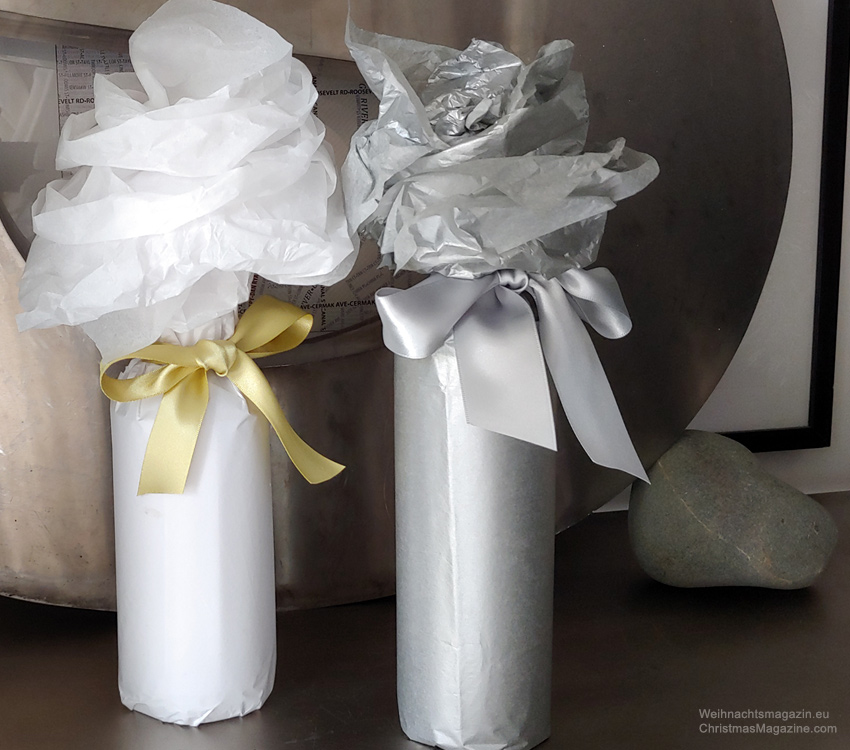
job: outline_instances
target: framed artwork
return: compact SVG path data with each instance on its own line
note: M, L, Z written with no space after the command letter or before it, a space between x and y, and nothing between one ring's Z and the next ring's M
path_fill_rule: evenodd
M850 5L840 0L815 0L803 4L794 0L773 0L786 48L792 94L794 151L788 205L774 261L753 321L734 359L714 393L692 423L691 427L723 432L756 452L826 447L830 444L832 420L847 133L848 87L850 80Z

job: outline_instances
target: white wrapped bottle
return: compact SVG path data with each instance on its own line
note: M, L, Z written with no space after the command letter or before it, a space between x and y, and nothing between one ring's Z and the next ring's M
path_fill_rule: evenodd
M115 525L120 697L126 707L165 721L192 726L247 714L263 705L273 686L276 658L274 564L269 433L269 423L228 380L208 372L209 400L183 494L137 494L142 462L161 396L111 405L115 502ZM130 374L140 374L142 364L128 367Z
M94 79L94 110L72 116L62 129L56 163L73 176L53 182L40 193L33 210L34 238L20 286L20 329L79 324L95 342L107 368L150 349L169 331L188 333L230 313L249 298L252 274L283 285L331 285L345 278L357 254L349 235L334 163L313 108L318 95L305 65L292 57L292 45L272 29L230 5L209 0L168 0L133 33L128 43L133 71ZM327 480L343 468L312 451L292 430L251 359L291 349L305 339L311 320L290 310L270 315L286 325L263 336L270 317L259 312L244 336L254 342L247 350L217 334L196 337L206 342L183 363L168 361L144 383L168 383L164 389L115 386L113 376L102 373L101 385L118 404L112 408L121 699L132 708L171 722L193 724L242 715L261 706L271 688L275 659L275 621L268 425L228 383L198 370L208 368L227 376L270 421L299 469L312 483ZM153 451L143 457L153 427ZM154 419L161 401L168 417ZM179 369L186 377L177 383L172 378ZM209 378L209 409L203 412Z

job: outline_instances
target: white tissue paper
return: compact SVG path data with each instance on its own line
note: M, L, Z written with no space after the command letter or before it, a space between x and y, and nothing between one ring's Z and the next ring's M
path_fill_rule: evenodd
M269 28L235 8L208 0L170 0L138 28L129 41L134 72L95 77L94 110L69 118L59 139L57 168L75 171L71 178L50 183L33 206L35 237L20 287L20 329L64 324L83 325L108 360L159 340L165 330L187 332L235 309L247 297L253 273L280 284L333 284L346 276L356 256L345 223L341 192L321 124L310 112L317 97L308 69L291 55L291 45Z
M95 77L93 111L70 117L61 133L56 166L73 174L48 185L33 205L35 236L20 286L20 329L80 324L98 345L105 362L121 358L157 341L191 345L202 339L225 339L233 333L237 305L248 299L253 273L282 284L332 284L346 276L357 254L344 221L341 192L322 126L311 111L318 96L306 67L292 57L292 46L271 29L233 7L208 0L169 0L130 36L130 55L134 72ZM124 705L167 722L193 725L247 714L261 706L272 688L275 666L275 598L272 538L268 423L227 380L208 373L210 397L183 494L137 494L142 461L160 397L112 405L114 468L120 692ZM137 376L154 366L134 362L121 377Z

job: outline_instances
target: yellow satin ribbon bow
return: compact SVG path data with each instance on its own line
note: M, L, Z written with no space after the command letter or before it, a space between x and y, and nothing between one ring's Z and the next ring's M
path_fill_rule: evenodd
M207 370L229 379L268 419L296 468L312 484L323 482L337 475L344 467L313 450L294 431L288 422L265 376L252 360L293 349L302 343L312 328L312 315L292 305L264 295L256 300L245 312L229 340L203 340L192 346L154 344L101 365L101 389L111 400L122 402L134 401L157 395L163 396L149 439L142 467L138 494L159 493L182 494L209 399ZM112 365L129 359L140 359L164 366L134 378L120 380L105 374Z

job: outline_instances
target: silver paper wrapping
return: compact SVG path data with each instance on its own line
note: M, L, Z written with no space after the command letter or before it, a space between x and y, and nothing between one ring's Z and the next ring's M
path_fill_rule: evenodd
M464 51L359 30L349 19L346 42L356 63L381 103L379 117L358 128L342 170L349 227L377 240L390 267L431 275L409 290L384 289L375 296L388 349L411 362L396 361L396 480L399 616L399 700L403 728L412 739L450 749L501 750L534 746L548 737L551 640L555 455L555 438L549 375L578 441L593 462L645 477L583 320L609 339L624 336L632 326L616 281L606 269L583 270L595 260L608 212L621 200L645 188L659 173L653 157L626 148L621 138L599 149L585 149L589 112L582 77L571 69L573 44L565 39L547 43L529 65L499 45L475 40Z
M467 424L465 417L452 338L427 359L395 358L397 596L399 713L403 730L413 740L449 750L518 750L538 745L549 736L555 505L555 452Z

